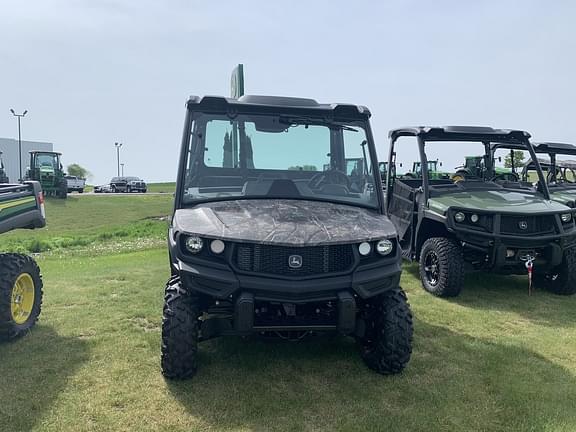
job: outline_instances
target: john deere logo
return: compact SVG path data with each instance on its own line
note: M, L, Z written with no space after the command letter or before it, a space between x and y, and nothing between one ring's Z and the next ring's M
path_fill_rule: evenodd
M298 255L290 255L289 258L288 263L289 267L294 269L301 268L302 266L302 256Z
M526 230L528 229L528 225L527 221L520 221L519 224L519 228L522 230Z

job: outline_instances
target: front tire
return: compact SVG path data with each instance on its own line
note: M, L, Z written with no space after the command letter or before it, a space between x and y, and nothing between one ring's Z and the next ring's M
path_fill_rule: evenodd
M361 347L363 360L369 368L381 374L387 375L400 373L406 366L410 360L412 349L413 325L412 316L406 295L402 289L399 287L386 292L380 296L365 303L362 313L365 324L365 335L358 340Z
M576 294L576 248L572 248L566 250L561 264L546 274L544 276L541 281L545 289L555 294L562 295L572 295Z
M0 254L0 340L10 340L21 336L34 326L37 321L41 311L42 299L43 294L42 290L43 286L40 270L34 259L26 255L18 254Z
M421 250L419 264L419 271L422 284L425 290L438 297L454 297L459 295L464 285L465 271L465 263L461 246L451 239L439 237L427 239L424 243Z
M197 370L197 359L200 309L198 299L195 295L191 293L182 285L178 276L174 276L168 282L166 287L163 313L162 332L161 365L163 375L169 379L185 379L193 377Z

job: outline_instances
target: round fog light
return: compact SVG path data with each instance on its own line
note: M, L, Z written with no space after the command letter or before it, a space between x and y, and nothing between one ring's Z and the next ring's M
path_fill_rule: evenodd
M225 244L223 241L216 239L217 240L213 240L210 244L210 248L213 253L218 254L222 253L223 252L225 248Z
M358 248L360 255L365 256L367 256L371 251L371 247L369 243L368 242L364 242L360 244Z
M393 250L394 246L392 242L389 240L385 239L379 241L376 246L376 249L379 254L385 256L390 254Z
M464 222L465 218L465 214L461 212L457 212L454 216L456 222L460 223Z
M479 216L476 214L472 214L470 218L470 219L473 223L477 223L479 220Z
M185 243L186 249L190 252L194 254L199 253L202 249L203 245L203 241L200 237L196 236L191 236L186 239Z
M563 214L561 215L561 219L563 223L569 223L572 219L572 215L569 213L565 214Z

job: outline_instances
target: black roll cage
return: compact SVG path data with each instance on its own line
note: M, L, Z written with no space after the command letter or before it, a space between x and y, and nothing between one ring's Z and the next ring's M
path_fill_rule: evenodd
M426 202L430 196L430 185L426 152L424 147L427 141L478 142L483 143L485 147L485 155L490 155L488 169L492 169L492 162L493 148L497 145L524 150L528 150L535 165L542 187L542 192L546 200L550 200L550 193L534 148L530 141L530 135L527 131L504 129L495 129L488 127L454 126L438 127L421 126L394 129L389 132L390 144L386 182L386 189L387 201L389 203L393 178L396 174L395 163L396 153L394 149L396 141L401 137L416 137L417 139L422 170L422 191Z

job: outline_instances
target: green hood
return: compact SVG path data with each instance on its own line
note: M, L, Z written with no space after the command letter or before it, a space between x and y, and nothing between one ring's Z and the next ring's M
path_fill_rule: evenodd
M500 190L498 191L472 191L460 192L432 198L429 201L429 207L431 210L444 215L448 209L452 207L470 210L526 214L531 213L540 213L559 212L566 210L566 206L554 201L547 201L543 197L532 194L513 191Z
M566 190L550 191L551 193L551 199L554 201L561 203L565 205L570 205L567 203L574 203L576 200L576 189L572 189L570 190Z

